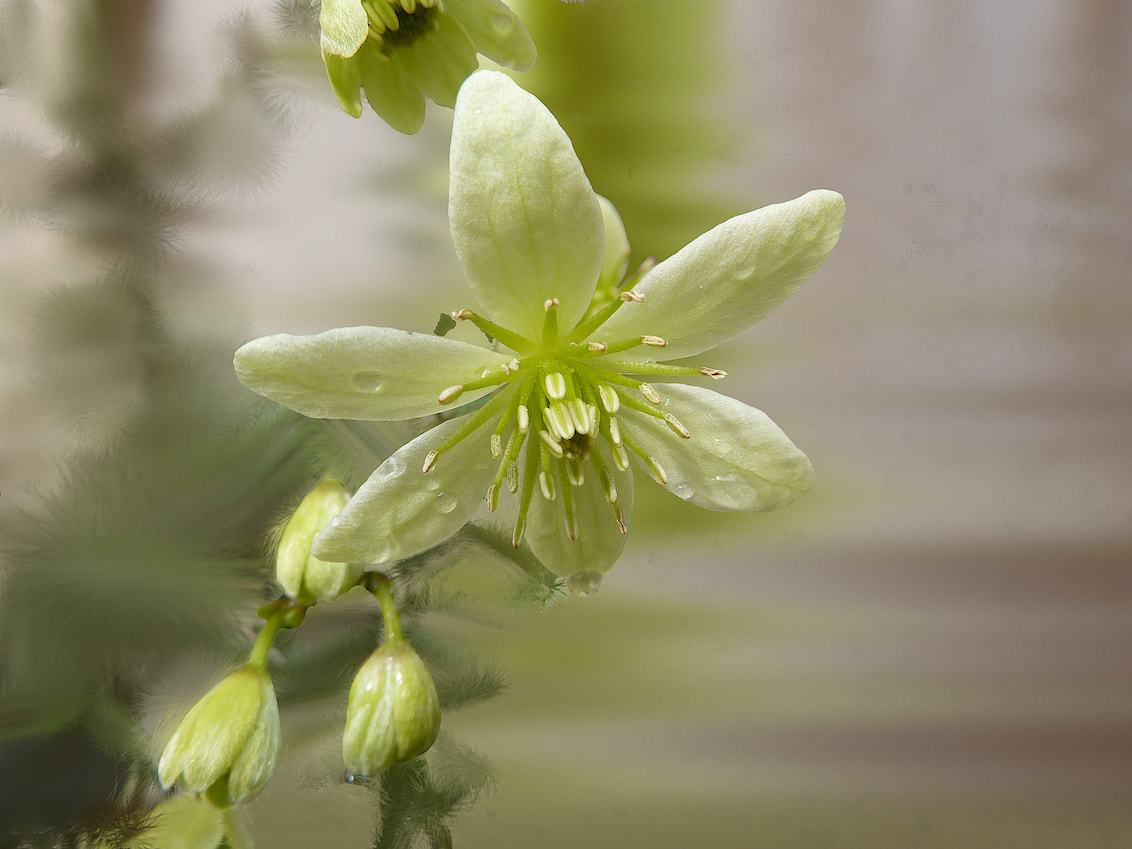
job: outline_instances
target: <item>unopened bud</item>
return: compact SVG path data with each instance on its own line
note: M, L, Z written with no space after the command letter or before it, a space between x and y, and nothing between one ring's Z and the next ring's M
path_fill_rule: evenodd
M179 782L187 792L201 796L220 808L252 800L265 788L274 770L280 745L280 726L277 702L272 683L266 671L248 665L231 673L201 698L185 717L166 746L158 766L158 777L166 790Z
M425 664L404 637L390 635L358 671L350 690L343 741L343 756L347 768L356 775L372 775L396 763L407 761L426 751L434 742L439 732L441 717L438 694Z
M357 583L363 572L363 565L322 561L313 555L311 549L315 538L346 505L349 497L343 485L338 480L328 479L316 486L303 500L289 521L282 535L277 556L276 577L287 596L307 602L328 601L337 598Z

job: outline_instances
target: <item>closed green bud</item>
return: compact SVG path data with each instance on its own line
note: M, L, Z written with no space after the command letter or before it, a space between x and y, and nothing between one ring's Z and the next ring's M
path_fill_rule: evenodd
M263 790L273 773L280 745L280 725L277 701L269 675L262 669L246 666L231 673L196 703L183 720L168 743L159 762L158 775L163 787L167 789L179 782L186 791L205 798L220 808L251 800Z
M328 601L335 599L357 583L363 572L363 564L336 563L324 561L312 555L311 551L314 539L345 506L350 498L340 481L329 479L319 484L303 500L289 521L282 535L277 557L276 575L279 583L289 597L307 602Z
M350 690L343 742L343 756L347 768L356 775L371 775L395 763L407 761L426 751L438 736L441 719L438 695L426 665L403 637L391 633L359 670Z

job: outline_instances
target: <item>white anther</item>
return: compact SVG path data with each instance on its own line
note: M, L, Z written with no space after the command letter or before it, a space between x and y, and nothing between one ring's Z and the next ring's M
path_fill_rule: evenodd
M455 385L447 388L440 392L438 396L438 403L443 404L447 404L459 398L462 394L464 390L464 385Z
M642 395L650 402L654 404L660 404L662 401L661 397L651 385L647 383L641 383L638 388Z
M430 450L426 455L422 469L423 473L427 474L432 470L436 463L439 456L437 450Z
M614 505L615 515L621 534L627 534L627 525L624 519L624 512L620 505Z
M665 414L664 418L670 429L678 435L685 439L690 439L690 433L680 421L670 414Z
M541 471L539 477L540 487L544 498L549 501L554 501L556 498L556 492L553 479L545 471Z
M506 475L506 481L509 491L513 494L517 492L519 482L517 464L514 460L507 464Z
M629 290L619 294L620 299L624 302L641 302L644 300L644 296L634 290Z
M489 488L487 495L490 511L493 512L498 508L500 491L498 484L494 483Z
M566 384L565 377L559 372L551 372L546 375L544 379L544 383L547 395L552 399L557 400L561 400L565 398L566 392Z
M584 471L580 461L575 460L567 460L566 464L567 476L571 485L578 488L584 484Z
M614 417L610 415L609 419L610 439L614 446L622 446L622 438L619 425L619 421Z
M552 433L561 441L569 440L574 436L576 431L566 404L554 404L545 409L544 418L550 426Z
M550 312L551 310L555 309L560 305L560 301L556 298L549 298L544 303L544 308L546 312Z
M561 445L555 437L545 430L539 430L539 436L547 447L556 458L560 458L564 457L564 451Z
M504 371L508 373L515 373L519 371L520 365L517 358L513 358L503 365Z
M717 380L721 379L727 376L727 372L721 370L709 368L700 368L700 373Z
M530 422L529 412L526 405L519 405L517 409L517 424L520 434L525 435L529 432Z
M603 482L605 490L607 503L616 504L618 495L615 483L610 475L606 472Z
M386 2L375 2L377 3L367 4L367 9L372 10L379 20L374 22L383 25L385 29L398 30L399 24L395 11Z
M579 528L577 516L572 510L567 510L565 518L566 529L568 535L571 540L576 540L578 536Z
M613 446L613 458L619 470L626 471L629 469L629 460L628 453L623 445L617 444Z
M499 459L502 455L502 445L501 434L493 433L490 438L490 447L492 458Z
M656 459L656 458L650 455L646 455L645 460L647 469L649 473L655 481L663 485L667 483L667 477L663 468Z
M468 309L460 309L462 310L455 311L451 313L451 317L455 320L467 320L472 318L474 314L472 310Z
M604 384L599 384L597 388L602 405L608 414L615 414L619 411L620 401L617 392L610 387Z
M566 405L569 411L570 417L576 433L587 435L591 433L589 416L584 402L579 399L575 399Z
M587 347L590 351L603 353L608 350L608 344L601 342L591 342L593 341L587 343Z
M655 347L667 347L667 341L660 337L652 335L643 335L641 338L641 342L645 345Z

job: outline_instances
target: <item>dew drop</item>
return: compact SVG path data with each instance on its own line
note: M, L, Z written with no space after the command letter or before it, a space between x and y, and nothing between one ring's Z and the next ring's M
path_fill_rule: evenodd
M439 492L436 497L436 506L440 513L447 514L453 512L456 508L458 504L457 498L452 494L444 492Z
M352 381L355 388L360 391L367 392L374 392L380 390L383 378L383 374L377 371L365 370L356 372L353 376Z
M718 475L714 476L714 481L722 483L727 483L736 481L738 479L736 474L732 473L725 473L727 474Z
M493 30L500 36L509 36L515 29L515 21L512 17L500 14L492 15L490 23Z
M343 781L348 784L354 784L357 778L357 776L353 771L347 770L344 775Z
M570 576L567 580L567 587L572 594L581 597L593 595L600 589L603 575L595 570L583 570Z
M684 481L680 483L673 483L670 488L673 493L683 500L688 500L693 496L694 490L692 486Z
M754 274L755 268L755 263L753 262L748 262L736 268L734 274L735 278L739 280L747 280Z

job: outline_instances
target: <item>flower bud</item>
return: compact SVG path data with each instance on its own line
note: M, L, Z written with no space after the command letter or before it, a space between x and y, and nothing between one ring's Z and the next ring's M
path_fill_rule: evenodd
M343 758L348 769L356 775L371 775L395 763L407 761L426 751L438 736L441 718L437 691L425 664L405 639L391 634L359 670L350 690L343 742Z
M340 481L328 479L316 486L303 500L289 521L283 533L278 550L276 570L277 581L289 597L309 602L333 600L357 583L363 571L363 564L333 563L321 560L311 554L314 538L345 506L350 498Z
M270 678L262 669L246 666L231 673L197 702L182 721L164 750L158 766L158 775L163 787L169 788L179 781L186 791L205 798L220 808L251 800L263 790L273 773L280 744L280 727L277 701Z

